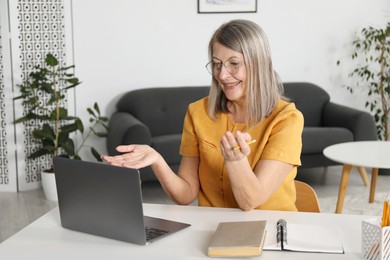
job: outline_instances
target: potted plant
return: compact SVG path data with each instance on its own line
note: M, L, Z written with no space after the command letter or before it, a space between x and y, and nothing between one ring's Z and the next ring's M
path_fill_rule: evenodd
M19 87L21 95L13 99L22 99L23 104L26 108L26 114L14 121L15 124L23 122L30 124L38 120L39 124L33 129L31 134L37 145L36 150L28 156L31 160L42 156L49 155L49 157L60 156L65 156L74 159L81 159L79 154L82 148L89 147L93 156L101 162L100 155L96 149L88 146L86 142L91 136L106 137L108 132L108 118L101 115L98 104L95 102L92 108L87 108L90 117L89 120L90 126L87 132L84 131L84 125L79 117L69 115L66 105L66 91L77 86L81 83L69 70L74 68L74 65L66 67L59 66L58 60L50 53L45 56L45 65L35 67L35 69L23 83ZM53 182L55 188L55 180L52 166L42 173L42 185L46 196L52 200L56 200L56 190L51 196L49 190L46 186L48 177ZM75 139L78 133L82 136L78 146L75 145ZM43 92L48 101L44 102L41 97Z
M371 26L361 29L352 43L353 49L352 60L356 63L356 67L349 75L349 77L355 79L355 84L346 86L348 90L353 93L355 89L360 88L367 92L367 98L365 106L369 108L374 117L377 128L377 135L379 140L389 141L390 100L390 22L383 28L375 28ZM386 175L390 175L389 169L380 169L378 174ZM336 62L339 66L340 61Z
M385 28L375 28L371 26L362 29L357 35L352 44L353 49L352 60L356 62L356 67L349 75L350 78L356 79L355 84L346 86L348 90L353 93L355 89L360 88L367 92L367 99L365 106L369 108L373 115L376 123L378 138L380 140L389 141L390 97L390 22L388 22ZM339 66L340 61L336 62Z

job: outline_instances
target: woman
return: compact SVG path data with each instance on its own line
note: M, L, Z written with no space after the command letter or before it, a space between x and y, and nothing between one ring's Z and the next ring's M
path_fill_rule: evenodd
M184 123L180 152L182 159L177 176L170 168L160 154L148 145L118 145L117 150L124 154L112 157L108 156L101 157L107 162L114 165L132 168L142 168L150 165L167 195L178 204L190 204L197 198L200 206L226 207L235 207L246 211L254 209L264 209L296 211L294 179L300 162L301 140L303 125L303 117L293 104L285 101L282 95L283 88L273 68L267 39L262 29L254 22L243 20L234 20L221 26L213 35L209 44L210 61L206 66L212 76L212 83L209 96L189 105Z

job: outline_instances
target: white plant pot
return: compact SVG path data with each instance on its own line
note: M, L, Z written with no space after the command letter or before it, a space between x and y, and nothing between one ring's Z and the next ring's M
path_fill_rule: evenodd
M41 178L43 190L45 195L46 199L53 201L58 201L56 185L55 176L55 174L51 172L41 172Z

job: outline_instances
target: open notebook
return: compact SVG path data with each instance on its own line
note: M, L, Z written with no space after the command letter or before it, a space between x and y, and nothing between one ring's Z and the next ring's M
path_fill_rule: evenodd
M344 251L338 231L329 226L302 224L288 223L283 220L279 220L277 223L273 222L267 222L267 228L266 226L267 233L264 244L263 250L282 250L306 252L333 253L343 254Z

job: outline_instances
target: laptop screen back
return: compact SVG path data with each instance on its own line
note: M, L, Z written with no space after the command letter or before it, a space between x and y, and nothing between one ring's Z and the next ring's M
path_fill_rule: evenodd
M138 170L108 165L100 163L95 163L56 157L53 160L56 180L61 221L62 226L69 229L138 244L146 244L142 201L142 197L140 183L140 178Z

